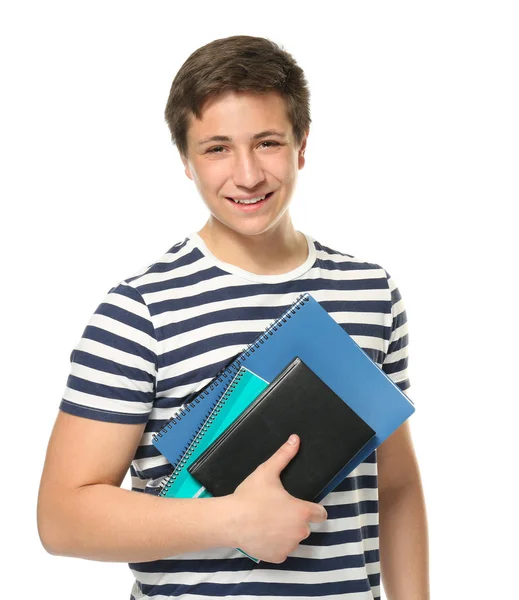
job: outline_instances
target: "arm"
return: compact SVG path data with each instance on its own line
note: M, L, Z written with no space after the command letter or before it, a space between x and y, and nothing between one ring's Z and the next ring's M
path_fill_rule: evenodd
M388 600L429 600L428 539L425 504L417 460L414 451L408 422L406 422L393 433L377 450L378 462L380 533L380 553L382 581Z
M216 546L232 546L230 512L226 509L230 498L188 499L173 499L161 498L120 488L144 429L144 425L127 425L103 422L74 416L60 411L50 440L41 482L38 503L38 528L42 543L49 553L108 561L141 562Z
M284 444L270 460L270 467L261 466L242 483L234 494L219 498L191 499L173 499L157 497L120 488L144 429L144 425L123 425L92 420L60 412L51 437L41 481L38 502L38 528L42 543L50 553L105 561L142 562L160 559L186 552L192 552L213 547L240 547L263 560L282 562L301 540L309 535L308 521L318 522L327 518L322 506L293 498L283 488L279 479L280 472L297 451L297 447Z

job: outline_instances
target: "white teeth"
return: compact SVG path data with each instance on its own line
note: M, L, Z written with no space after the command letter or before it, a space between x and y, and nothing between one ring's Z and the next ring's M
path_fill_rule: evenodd
M238 200L233 198L233 201L236 203L247 204L252 204L262 200L267 196L265 194L264 196L247 200Z

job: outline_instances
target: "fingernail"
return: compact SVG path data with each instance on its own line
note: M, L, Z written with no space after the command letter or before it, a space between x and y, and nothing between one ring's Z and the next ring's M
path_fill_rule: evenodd
M295 445L297 442L297 436L293 434L289 437L288 442L291 445Z

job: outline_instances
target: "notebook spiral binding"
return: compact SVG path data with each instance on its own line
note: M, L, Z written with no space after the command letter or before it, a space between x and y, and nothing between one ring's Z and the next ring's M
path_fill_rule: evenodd
M242 361L268 340L273 333L283 326L284 323L299 311L304 304L309 301L309 293L304 293L299 296L281 316L267 326L257 339L242 350L231 363L219 371L213 380L205 388L198 392L195 399L184 404L176 415L164 426L162 430L152 435L154 442L169 430L175 425L199 402L221 383L225 383L225 378L235 375L239 369ZM197 430L184 450L185 452L196 436L199 430ZM214 406L214 404L205 415L204 420L207 418ZM176 463L172 466L176 468Z
M185 466L186 463L200 443L202 438L208 430L227 401L238 383L241 379L245 371L239 371L225 392L219 399L216 405L208 417L204 420L204 424L196 435L194 439L182 455L182 457L174 469L173 473L167 477L161 487L160 496L165 496L176 479Z

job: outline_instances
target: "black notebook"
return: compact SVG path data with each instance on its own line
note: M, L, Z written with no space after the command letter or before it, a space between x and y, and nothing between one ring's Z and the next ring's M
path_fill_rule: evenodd
M301 499L312 501L362 448L373 438L375 432L347 403L347 398L341 400L300 358L295 358L258 397L206 450L187 470L214 496L221 496L233 493L237 486L261 464L286 442L290 434L295 433L300 436L300 447L296 455L281 474L281 483L290 494Z

